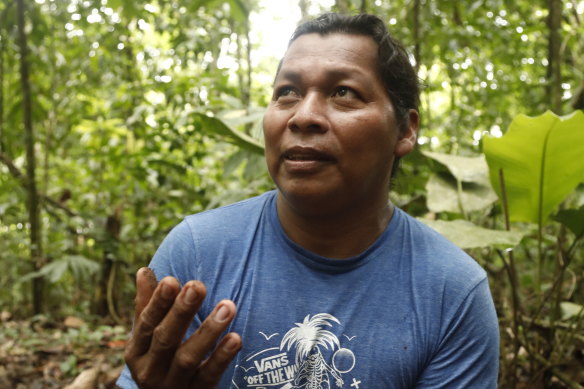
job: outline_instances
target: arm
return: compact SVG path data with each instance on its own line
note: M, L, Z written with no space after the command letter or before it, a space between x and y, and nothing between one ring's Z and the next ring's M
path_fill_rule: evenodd
M499 356L499 334L497 317L486 277L472 290L453 316L448 321L438 348L418 381L416 388L420 389L433 388L443 388L456 389L471 388L484 389L497 387Z

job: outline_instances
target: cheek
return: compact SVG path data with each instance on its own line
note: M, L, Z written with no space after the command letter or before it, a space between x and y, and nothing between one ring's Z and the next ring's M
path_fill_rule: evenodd
M282 131L286 127L289 115L288 113L282 110L269 105L264 114L263 119L263 126L265 134L270 134L275 133Z
M276 124L275 115L268 110L264 116L262 126L263 126L263 130L266 153L274 147L274 143L278 140L277 133L277 128Z
M396 131L386 120L372 120L370 116L365 116L355 122L354 130L346 133L344 143L348 149L355 153L359 153L364 156L371 158L382 155L389 157L397 138Z
M276 169L275 165L278 160L281 136L278 129L277 122L275 115L268 110L264 116L263 121L263 127L265 150L265 156L268 169L273 176L274 169Z

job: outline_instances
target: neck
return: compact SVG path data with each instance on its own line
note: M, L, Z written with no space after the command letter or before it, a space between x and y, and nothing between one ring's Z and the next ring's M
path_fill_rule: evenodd
M350 258L363 252L383 233L393 214L393 205L386 199L382 203L352 210L334 213L330 215L300 213L289 205L280 192L278 193L277 202L278 215L282 226L289 238L306 249L324 257L338 259Z

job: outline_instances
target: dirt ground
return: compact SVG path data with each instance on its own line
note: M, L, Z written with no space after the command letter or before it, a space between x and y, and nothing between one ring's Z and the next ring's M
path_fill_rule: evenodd
M59 323L52 322L43 316L23 321L11 320L4 315L0 329L0 389L34 389L55 388L78 389L107 389L115 387L115 381L120 374L123 363L123 349L128 332L127 328L121 326L91 325L76 317L69 317Z

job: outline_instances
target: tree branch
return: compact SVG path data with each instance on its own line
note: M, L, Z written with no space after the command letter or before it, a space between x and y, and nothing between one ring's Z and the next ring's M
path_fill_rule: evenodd
M28 188L28 183L26 178L20 170L8 156L4 153L0 151L0 161L5 165L6 165L10 173L25 189ZM51 206L62 210L69 216L77 216L77 213L73 211L60 202L48 196L42 194L39 196L43 204L47 204Z
M27 185L26 179L20 170L15 165L11 159L4 153L0 150L0 161L4 163L7 167L11 175L16 179L17 179L26 189Z

